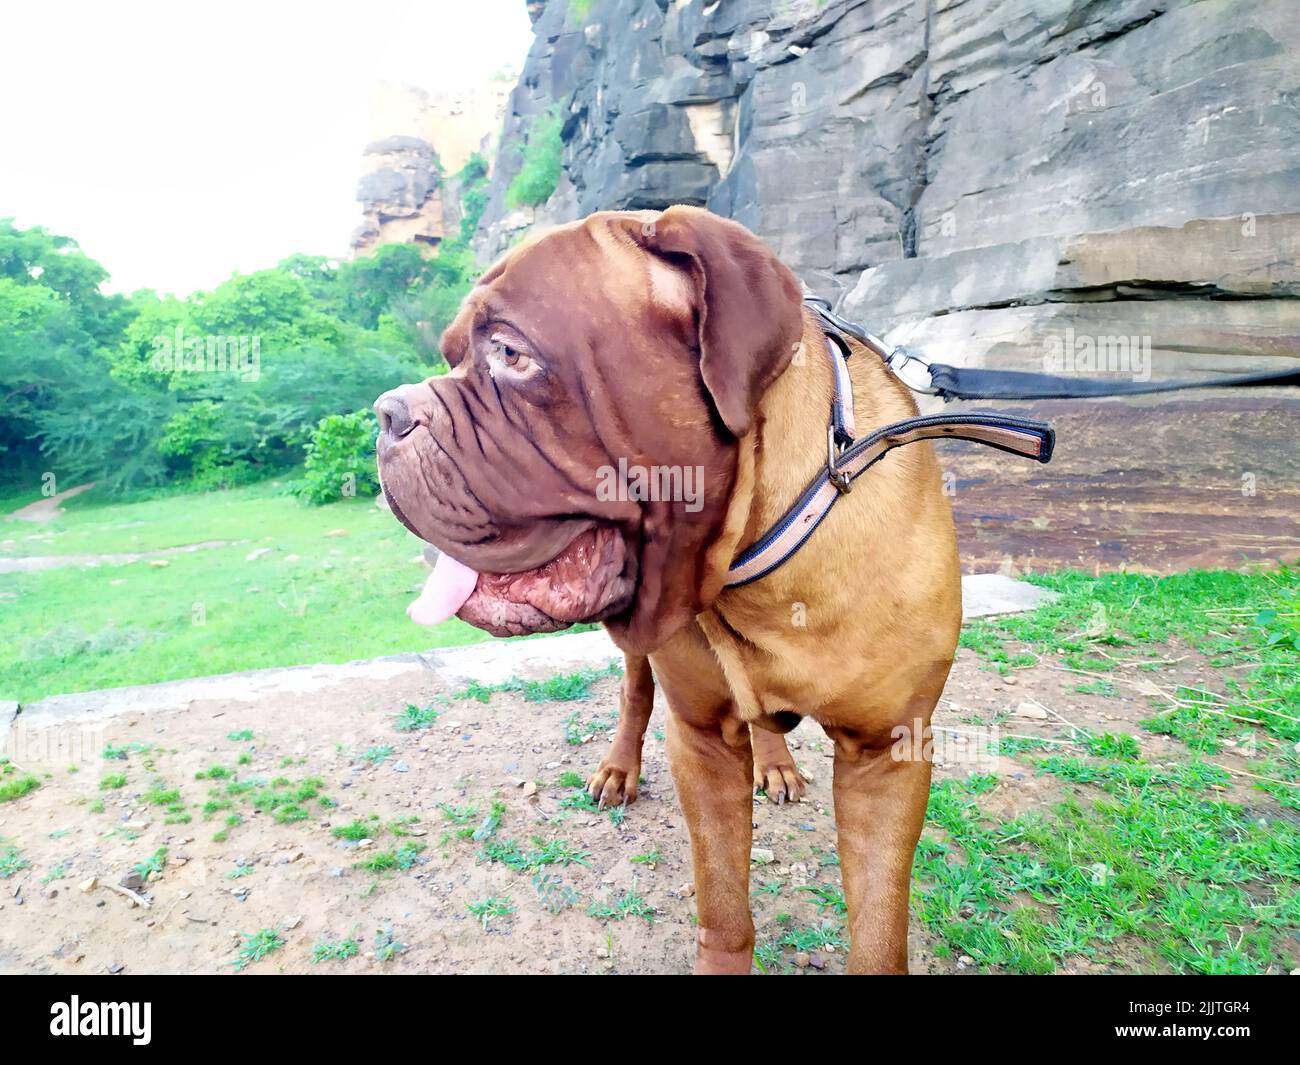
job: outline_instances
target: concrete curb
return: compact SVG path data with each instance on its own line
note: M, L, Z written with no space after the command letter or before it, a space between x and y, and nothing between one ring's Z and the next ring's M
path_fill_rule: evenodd
M1059 593L999 574L978 574L963 576L962 584L963 617L968 620L977 618L1032 611L1059 598Z

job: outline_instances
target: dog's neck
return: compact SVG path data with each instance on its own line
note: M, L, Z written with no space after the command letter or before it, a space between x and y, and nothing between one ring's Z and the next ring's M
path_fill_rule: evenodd
M825 338L814 314L804 309L801 343L788 367L761 398L751 431L739 441L734 482L720 534L708 552L706 601L713 601L723 590L730 565L737 555L776 521L803 490L825 460L825 429L834 392L833 376L824 348ZM747 587L760 591L763 581ZM797 564L797 554L786 565Z
M790 645L792 626L800 626L799 609L809 598L808 591L825 583L828 553L849 580L867 573L874 522L870 502L861 493L848 496L836 510L854 513L858 535L838 542L829 554L816 538L834 534L827 526L773 572L745 586L723 590L727 569L736 556L778 521L826 463L826 435L834 392L834 376L821 324L811 311L804 310L802 342L790 366L767 391L760 404L754 428L740 443L735 484L721 535L710 551L707 568L714 582L707 600L713 605L696 619L723 667L743 717L754 721L765 701L744 665L751 650ZM859 432L916 414L916 407L909 394L866 348L859 348L850 362ZM819 618L812 632L826 635L826 619Z

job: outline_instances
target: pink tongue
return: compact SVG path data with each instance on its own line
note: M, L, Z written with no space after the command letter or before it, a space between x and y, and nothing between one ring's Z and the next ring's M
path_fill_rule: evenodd
M479 575L476 571L455 560L445 553L441 553L419 597L407 607L407 614L414 622L425 625L436 625L453 617L473 592Z

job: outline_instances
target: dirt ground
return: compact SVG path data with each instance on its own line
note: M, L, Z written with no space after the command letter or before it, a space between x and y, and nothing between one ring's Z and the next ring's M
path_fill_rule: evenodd
M250 703L194 702L188 710L119 718L24 739L26 751L46 751L44 763L21 766L44 780L38 790L0 807L0 853L12 846L29 865L0 883L0 972L234 972L246 936L273 929L285 943L244 972L679 973L689 970L693 942L690 849L665 756L660 706L646 741L641 795L623 817L562 805L577 793L559 782L566 772L586 778L600 760L617 707L617 680L601 679L582 701L531 702L514 693L495 693L487 703L438 690L432 674L414 673L383 683L346 682L320 695ZM1104 698L1077 693L1080 678L1046 661L1005 678L984 669L970 651L962 650L936 717L938 778L996 771L1001 781L980 803L989 814L1011 817L1060 799L1060 783L999 755L970 760L982 743L969 732L1001 716L1001 734L1070 739L1070 724L1136 735L1147 760L1186 759L1183 745L1137 727L1152 709L1143 697ZM760 941L776 933L782 913L811 928L828 918L811 888L839 886L830 798L831 745L815 724L807 721L789 736L797 761L811 782L804 802L778 807L760 796L754 802L753 908ZM283 823L242 796L206 816L200 806L234 780L272 782L317 779L304 820ZM484 843L513 841L525 856L556 839L585 854L583 864L547 865L548 883L484 855ZM910 952L913 972L973 972L969 960L947 955L914 919ZM778 969L790 972L842 972L843 951L786 949ZM396 731L394 720L408 703L437 706L440 716L428 730ZM318 942L356 939L360 954L347 960L311 961ZM385 825L366 843L336 838L332 829L375 816ZM1195 683L1210 679L1192 655L1170 666L1172 680ZM493 898L509 900L510 913L479 919L467 907ZM399 857L398 867L377 874L355 866L386 851ZM162 870L141 883L130 872L164 847ZM482 827L496 801L503 805L484 839L458 838ZM1125 967L1117 959L1066 966L1066 972ZM592 908L622 904L642 915L595 916ZM106 742L129 752L123 761L99 757ZM1021 716L1034 699L1053 712L1039 718ZM231 771L229 779L195 779L214 765ZM127 879L147 907L112 889ZM240 816L223 843L213 840L231 814ZM1262 797L1244 788L1229 797L1250 805ZM389 951L375 949L381 932L402 947ZM125 785L105 790L100 781L119 772ZM1217 757L1224 765L1242 765L1230 751Z

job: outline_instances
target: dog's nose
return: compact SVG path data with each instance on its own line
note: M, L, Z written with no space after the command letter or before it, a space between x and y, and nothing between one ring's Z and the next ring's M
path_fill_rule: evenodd
M374 410L377 416L381 433L388 433L394 438L402 438L415 427L408 406L399 389L395 389L381 395L374 404Z

